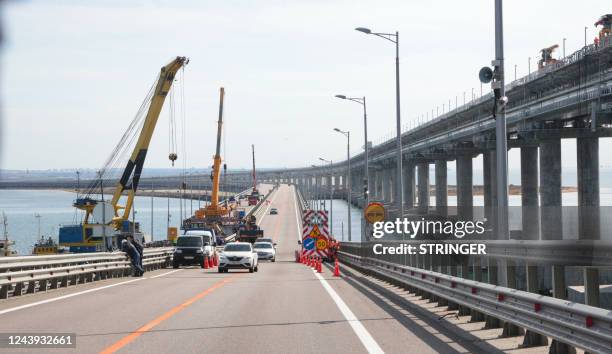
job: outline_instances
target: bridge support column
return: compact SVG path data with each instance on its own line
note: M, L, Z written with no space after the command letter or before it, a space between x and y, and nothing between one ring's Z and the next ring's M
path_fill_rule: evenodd
M541 212L541 229L540 234L542 239L547 240L563 239L562 216L561 165L561 148L560 139L554 140L546 140L540 143L540 190ZM566 290L565 267L561 265L552 265L552 288L554 298L567 299ZM550 349L550 353L570 353L575 352L575 349L562 342L553 339Z
M385 200L389 203L393 203L395 199L394 194L395 196L395 192L394 189L396 188L395 179L397 169L392 167L388 169L388 175L387 180L386 178L388 188L387 188L385 194L386 192Z
M439 215L443 216L447 216L448 212L448 202L447 167L447 160L436 160L435 165L435 182L436 204L436 210Z
M563 238L562 219L561 179L561 148L560 139L554 140L545 140L540 145L540 189L541 211L541 238L545 240L559 240Z
M491 236L488 237L492 239L497 239L496 221L496 207L497 203L496 180L496 157L494 149L493 151L483 151L483 177L485 217L487 220L487 227L492 230Z
M409 160L404 163L403 166L404 171L403 172L404 184L403 182L404 194L404 199L405 209L410 209L414 208L415 190L416 189L414 176L415 172L415 166L413 161Z
M456 185L457 191L457 209L459 218L466 221L473 219L473 180L472 157L467 155L457 157L456 163L457 169L457 175L456 177L457 181Z
M579 239L583 239L596 240L600 239L600 212L599 208L600 204L599 177L599 142L598 138L576 138L577 146L577 157L578 207Z
M539 239L539 211L538 188L538 148L530 146L521 148L521 184L522 218L522 239L536 240Z
M383 171L379 170L375 173L376 180L375 183L375 191L376 197L379 201L383 201L384 200L383 191Z
M429 202L429 166L428 162L420 162L418 165L418 195L419 213L424 214L428 214Z
M383 181L382 185L383 189L383 199L385 203L390 203L391 193L391 186L392 182L391 177L391 169L387 168L383 171Z

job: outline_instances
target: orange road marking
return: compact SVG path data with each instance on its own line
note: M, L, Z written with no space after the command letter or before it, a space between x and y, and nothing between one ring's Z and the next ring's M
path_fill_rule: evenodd
M206 296L215 290L232 281L235 276L218 281L209 288L194 296L183 303L171 309L162 315L147 323L145 325L106 348L99 353L103 354L109 354L114 353L136 339L143 334L147 332L186 308L198 300Z

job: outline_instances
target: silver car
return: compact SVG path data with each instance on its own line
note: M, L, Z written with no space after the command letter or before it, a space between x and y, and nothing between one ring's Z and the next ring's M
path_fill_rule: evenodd
M275 262L275 258L276 252L275 248L273 244L269 242L256 242L253 244L253 248L257 253L259 261L260 260L270 260L271 262Z

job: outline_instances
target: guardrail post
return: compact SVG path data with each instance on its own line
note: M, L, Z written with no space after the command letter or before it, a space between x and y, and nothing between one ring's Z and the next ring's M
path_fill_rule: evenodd
M452 260L451 263L449 267L450 275L453 276L457 277L458 275L458 269L456 265L455 265ZM448 300L448 305L447 310L451 311L452 310L459 310L459 305L456 303L449 301Z
M514 289L516 289L516 265L513 261L507 260L502 260L503 267L505 279L503 286ZM503 327L503 331L501 335L502 338L515 336L524 335L525 333L524 329L513 324L509 322L504 322Z
M498 268L496 259L489 258L488 261L487 273L488 277L488 282L494 285L498 285ZM501 328L503 323L497 318L486 314L485 319L485 324L484 329L488 329Z
M527 330L521 347L525 348L530 347L539 346L543 346L548 345L548 341L547 337L533 331ZM527 291L534 293L539 293L538 278L538 267L531 264L527 264L526 267Z
M466 259L462 259L460 266L459 266L461 270L461 277L465 279L469 279L469 268L468 264L469 258L464 258ZM458 315L459 316L467 316L471 314L471 309L465 306L459 306Z
M482 265L481 267L482 257L474 257L472 266L473 272L473 279L478 282L482 282ZM476 311L475 309L471 309L470 316L471 314L470 322L480 322L485 320L485 315L480 312Z

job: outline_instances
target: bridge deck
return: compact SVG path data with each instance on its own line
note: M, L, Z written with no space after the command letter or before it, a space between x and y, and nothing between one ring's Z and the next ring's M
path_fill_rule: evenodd
M272 197L271 207L279 208L279 215L265 215L260 223L267 235L273 237L279 246L276 263L261 263L259 273L239 272L220 274L213 270L194 268L176 270L166 269L148 273L142 278L105 280L80 286L0 301L0 332L76 332L78 352L99 352L103 350L146 353L163 352L290 352L345 352L358 353L379 348L386 352L491 352L514 349L523 338L519 337L503 340L495 339L501 330L475 331L475 324L461 329L436 318L444 309L427 310L431 306L416 300L403 291L355 272L341 278L333 278L329 268L324 267L323 281L308 268L293 262L299 231L293 187L283 185ZM517 350L523 352L547 352L545 347ZM336 297L323 285L325 281ZM357 320L348 321L353 313ZM338 296L345 305L338 305Z

